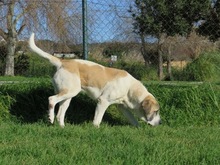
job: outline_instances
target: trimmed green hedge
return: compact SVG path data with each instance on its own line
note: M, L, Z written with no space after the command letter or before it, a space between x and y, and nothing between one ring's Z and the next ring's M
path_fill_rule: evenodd
M146 85L149 91L155 95L159 102L162 110L160 112L162 119L164 125L174 126L181 125L220 125L220 85L205 83L196 84L172 82L173 83L147 83ZM48 97L54 93L51 83L46 79L45 81L25 82L10 84L0 85L0 121L8 120L13 118L21 122L29 123L41 121L47 122L47 117ZM93 118L96 102L87 97L85 94L80 94L72 100L71 104L67 112L66 118L66 122L77 124L80 124L84 122L91 122ZM117 110L117 105L111 105L108 109L104 117L104 121L110 124L127 124L127 122L121 114Z

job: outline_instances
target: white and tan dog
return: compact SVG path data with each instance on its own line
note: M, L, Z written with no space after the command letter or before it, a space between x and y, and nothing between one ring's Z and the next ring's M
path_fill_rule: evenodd
M54 87L57 94L49 97L49 118L51 123L53 123L55 115L54 112L54 108L57 103L59 103L59 110L57 114L57 119L61 127L65 126L64 125L64 121L65 113L69 105L72 98L77 95L80 91L84 91L93 99L98 100L97 106L95 112L93 123L98 128L102 120L104 114L109 105L113 104L117 104L124 105L119 108L122 112L133 125L138 126L138 122L130 111L131 110L136 113L138 117L150 124L154 126L160 123L159 109L159 105L154 96L150 93L147 90L141 82L137 80L128 73L126 71L113 68L105 67L96 63L84 60L75 59L73 60L66 60L57 58L45 52L36 46L34 40L34 34L32 34L29 41L29 45L32 51L45 58L49 60L52 65L56 66L57 70L53 78Z

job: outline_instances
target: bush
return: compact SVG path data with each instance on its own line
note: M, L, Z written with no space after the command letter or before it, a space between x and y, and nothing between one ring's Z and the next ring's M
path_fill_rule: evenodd
M205 83L201 84L176 83L170 84L156 83L154 84L146 84L148 89L158 100L160 104L160 112L162 119L164 125L172 126L201 125L220 125L220 86L218 85ZM47 122L47 117L48 97L54 94L52 85L49 80L40 82L24 83L9 85L1 85L0 88L1 93L0 102L0 121L8 118L9 112L19 120L22 122L29 123L41 121ZM67 111L66 122L70 123L79 124L85 122L91 122L93 118L96 105L97 103L84 94L80 94L72 99L71 103ZM117 105L111 105L105 113L103 121L107 122L110 124L124 124L126 120L120 113L118 110Z
M47 81L35 82L30 82L28 83L27 81L13 84L4 84L0 86L0 91L2 92L2 96L6 97L13 98L14 102L10 102L5 99L4 98L3 103L10 112L11 115L16 117L23 122L35 122L39 120L45 119L45 115L47 114L48 101L48 97L53 91L53 90L50 86L52 85L46 80Z
M125 70L131 74L132 76L139 80L155 80L159 79L157 77L157 69L153 67L149 68L146 67L143 63L137 62L130 63L122 61L120 61L116 63L115 66L117 68Z
M126 46L129 46L123 43L117 42L111 42L113 43L108 43L106 47L105 47L103 51L103 55L107 57L111 57L111 55L118 55L116 56L120 59L122 57L123 53L127 52L128 47Z
M176 80L193 81L220 81L220 70L219 66L220 62L220 54L218 53L208 53L200 55L197 59L190 63L181 71L174 71L174 77Z
M0 122L5 121L10 119L11 117L10 111L9 111L15 100L10 96L6 94L7 95L2 95L0 92Z
M171 126L175 126L200 125L216 125L220 124L220 87L212 84L200 83L195 84L183 83L174 83L166 84L160 84L154 85L149 86L149 91L153 93L159 101L161 107L160 112L162 118L163 124Z
M29 59L30 63L30 64L28 69L26 73L26 75L35 77L44 77L53 76L53 75L55 72L55 67L47 60L33 53L31 53L29 54L30 60Z
M55 72L55 68L46 60L33 53L27 53L29 54L23 53L19 54L16 54L15 57L15 75L19 75L28 76L33 77L31 76L38 77L45 77L52 76ZM2 51L0 55L0 75L4 75L6 53L5 46L0 46L0 51ZM5 51L3 51L4 49Z
M14 67L15 71L15 75L26 75L27 73L27 71L30 65L29 58L29 56L24 53L20 54L16 54L15 57L15 69Z
M26 75L26 73L29 67L29 56L24 53L16 53L15 55L15 59L14 63L15 65L14 71L15 69L15 75ZM4 75L6 58L7 52L6 46L4 45L0 45L0 75Z

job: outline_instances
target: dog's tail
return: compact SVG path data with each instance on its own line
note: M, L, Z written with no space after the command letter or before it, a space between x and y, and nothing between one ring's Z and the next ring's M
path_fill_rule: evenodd
M58 68L61 67L62 64L60 59L56 57L55 57L52 55L46 52L45 52L36 46L34 39L34 33L32 33L29 40L29 46L31 49L31 50L44 58L48 59L50 62L52 64Z

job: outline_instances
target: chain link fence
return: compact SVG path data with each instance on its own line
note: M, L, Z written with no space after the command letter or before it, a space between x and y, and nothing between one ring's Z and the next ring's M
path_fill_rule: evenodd
M130 0L70 0L48 0L44 1L38 0L27 1L15 0L8 1L0 1L1 42L0 63L1 70L0 74L4 76L4 70L7 51L7 38L3 38L2 31L9 33L10 29L7 19L9 8L13 7L13 15L12 19L16 22L15 29L19 32L15 58L15 74L19 75L36 76L48 74L54 70L50 68L46 69L49 64L43 62L28 54L29 51L26 42L32 31L35 32L38 46L48 52L62 58L84 58L85 49L83 49L83 26L87 26L86 41L88 45L88 59L102 64L108 66L124 69L140 80L199 80L203 80L204 73L199 73L199 79L194 74L200 70L204 70L203 65L210 65L208 64L196 64L199 66L191 66L206 52L218 51L219 47L218 41L220 28L219 24L220 4L219 0L204 0L204 4L197 0L186 1L174 1ZM86 25L84 24L82 10L83 3L87 6L86 15ZM215 55L215 61L219 61L219 55ZM43 67L42 71L38 70ZM14 3L14 7L10 5ZM208 75L212 74L209 71Z

